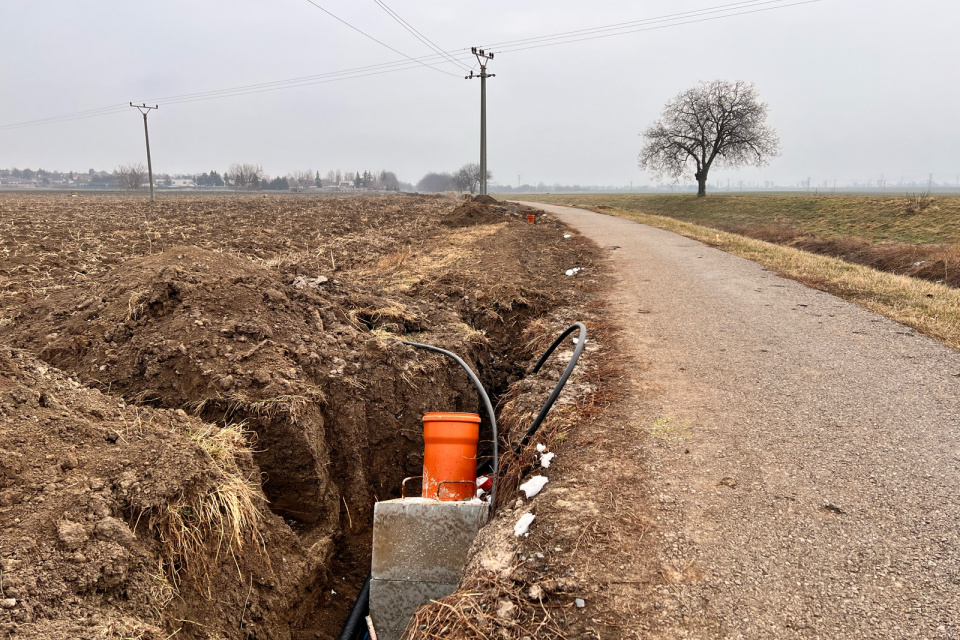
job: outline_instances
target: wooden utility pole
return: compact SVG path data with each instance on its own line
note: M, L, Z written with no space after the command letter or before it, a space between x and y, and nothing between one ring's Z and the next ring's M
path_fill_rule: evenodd
M481 70L479 74L474 74L473 70L466 79L481 78L481 96L480 167L481 178L480 185L480 195L487 195L487 168L486 145L486 78L496 76L493 74L487 74L486 69L486 62L495 58L493 53L487 53L482 49L472 47L471 50L477 58Z
M154 202L154 186L152 172L152 168L147 121L147 116L150 110L158 109L158 105L149 106L145 104L134 105L131 101L129 106L137 108L142 113L143 117L146 144L146 148L148 167L148 172L150 188L150 201Z

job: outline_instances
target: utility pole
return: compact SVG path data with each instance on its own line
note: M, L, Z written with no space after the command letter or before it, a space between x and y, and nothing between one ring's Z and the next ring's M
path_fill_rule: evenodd
M465 77L467 80L479 77L481 81L481 108L480 147L480 171L481 175L480 192L481 195L487 195L487 168L486 145L486 78L496 76L493 74L487 74L486 69L486 62L494 58L494 53L488 53L481 49L472 46L471 51L476 56L480 67L480 73L476 74L471 70L470 75Z
M158 105L150 106L145 104L135 105L130 101L130 106L136 108L142 113L143 117L146 145L146 149L148 165L148 172L150 188L150 201L154 202L154 188L152 172L152 166L150 153L149 138L147 122L147 116L150 110L158 109Z

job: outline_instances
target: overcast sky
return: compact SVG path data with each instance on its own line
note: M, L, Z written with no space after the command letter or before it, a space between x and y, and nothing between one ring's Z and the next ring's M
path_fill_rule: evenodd
M500 53L490 64L488 86L488 164L498 182L645 185L652 179L637 167L641 131L657 117L666 101L701 80L726 79L752 81L770 108L770 121L781 137L782 155L765 168L712 173L711 180L834 181L925 180L931 171L938 182L960 181L960 89L956 69L960 51L960 3L944 0L824 0L803 5L544 48ZM391 170L414 184L428 170L452 170L479 157L479 80L464 80L465 70L450 63L274 91L176 104L162 98L296 78L396 61L405 58L340 23L305 0L162 0L157 2L46 0L39 2L5 2L0 12L0 126L143 100L160 102L149 122L155 172L182 173L223 170L232 162L257 162L272 176L300 169ZM721 6L736 0L385 0L389 7L444 50L454 50ZM116 113L41 126L0 129L0 165L65 170L107 169L144 159L141 115L129 107ZM314 0L317 4L404 54L417 57L433 53L371 0Z

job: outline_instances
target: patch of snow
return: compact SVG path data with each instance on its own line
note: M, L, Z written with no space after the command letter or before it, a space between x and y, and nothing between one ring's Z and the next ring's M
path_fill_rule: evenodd
M541 458L541 466L544 468L549 468L554 457L556 453L550 452L544 454Z
M528 499L537 495L542 489L548 481L548 477L537 475L532 477L526 482L520 485L519 489L524 492Z
M530 525L531 525L535 518L534 514L530 513L526 513L520 517L520 518L514 527L514 534L516 537L528 535Z

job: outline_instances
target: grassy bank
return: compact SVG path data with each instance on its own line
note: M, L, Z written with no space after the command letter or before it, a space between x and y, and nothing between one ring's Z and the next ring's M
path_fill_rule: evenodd
M709 227L738 232L748 229L770 228L773 232L798 236L857 237L876 243L896 242L912 244L952 244L960 241L960 196L938 196L928 199L919 197L770 195L714 195L699 199L689 195L548 195L535 195L537 201L591 208L609 206L623 211L665 216Z
M661 215L654 215L612 207L603 211L687 236L722 250L754 261L784 276L844 298L911 327L955 349L960 349L960 290L921 279L888 273L842 260L731 233ZM537 201L573 205L578 198L584 198L576 205L597 208L597 204L585 202L597 198L617 198L621 196L536 196Z

